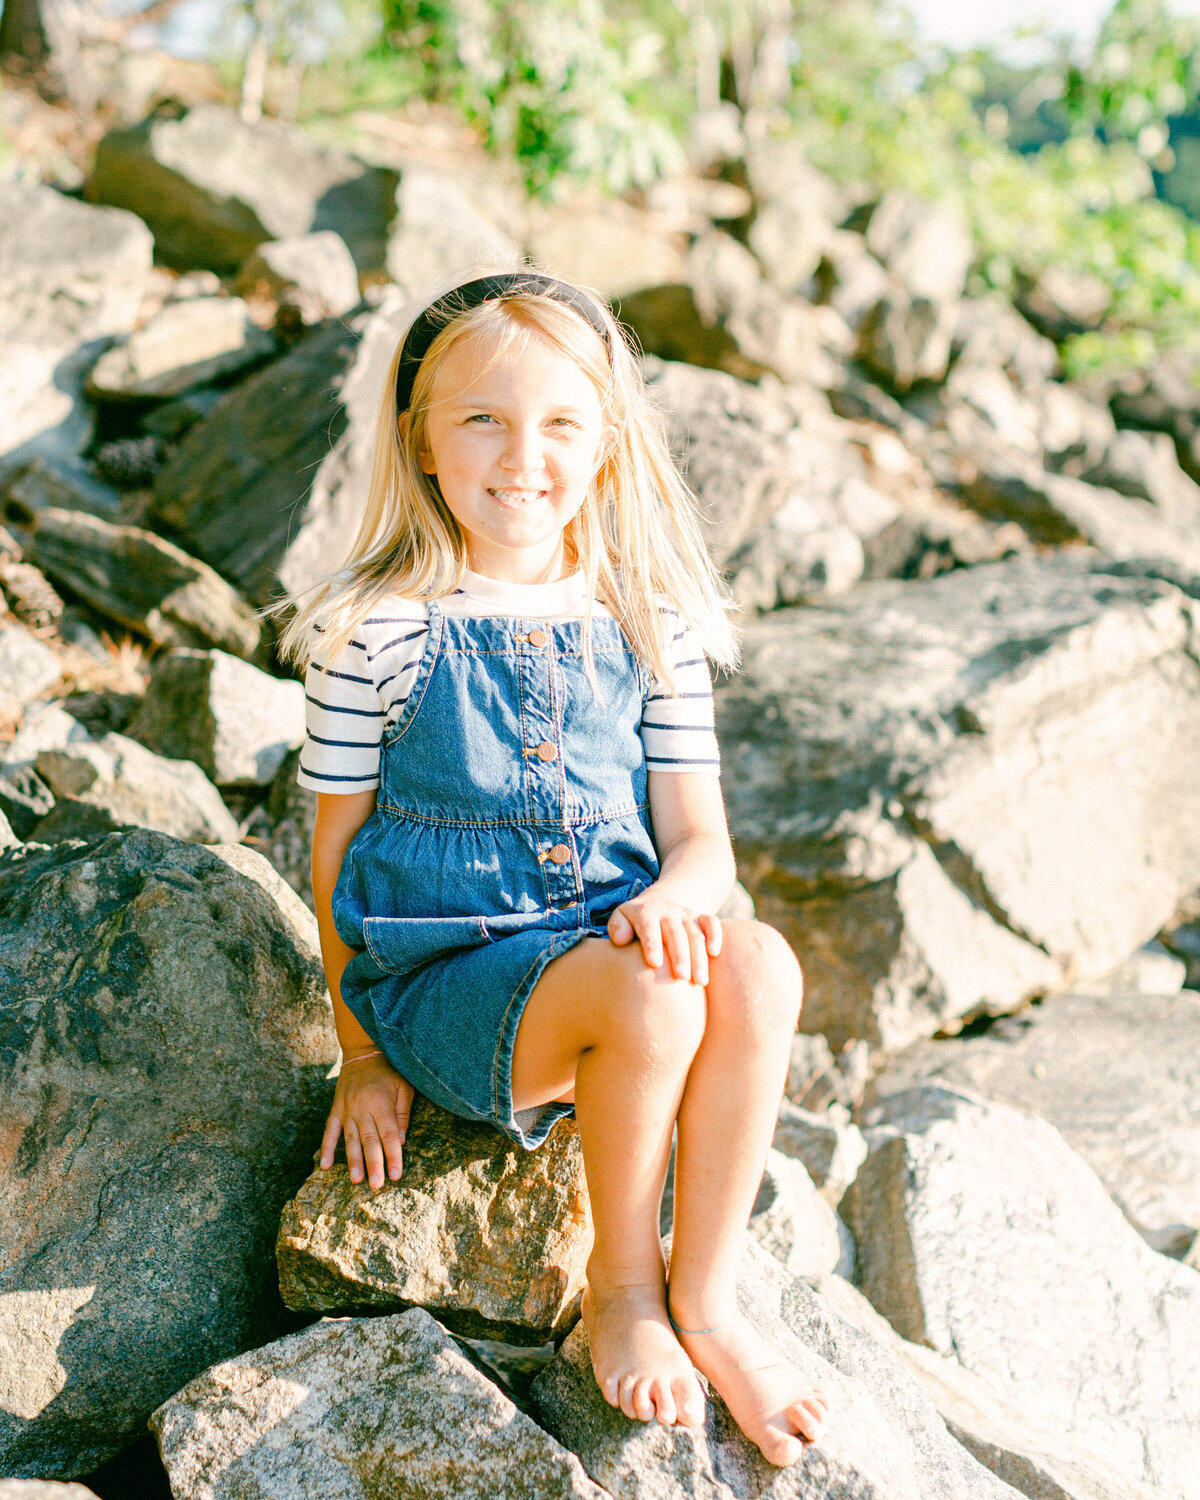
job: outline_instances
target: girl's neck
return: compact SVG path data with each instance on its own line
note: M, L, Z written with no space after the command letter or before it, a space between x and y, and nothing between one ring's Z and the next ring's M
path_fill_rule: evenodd
M490 580L497 583L516 586L553 584L573 577L578 570L578 564L565 546L560 545L557 554L547 559L495 558L468 557L467 568L473 576Z

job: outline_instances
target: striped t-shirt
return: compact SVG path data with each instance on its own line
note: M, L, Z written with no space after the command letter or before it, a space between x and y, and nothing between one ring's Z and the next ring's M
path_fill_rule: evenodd
M380 743L385 729L396 719L406 702L428 631L426 607L421 602L391 595L376 606L341 653L324 668L310 662L305 678L307 731L296 779L299 785L319 792L348 794L374 789L379 785ZM675 772L719 770L719 753L714 731L711 679L705 656L694 635L674 611L663 607L672 629L670 646L678 696L671 696L657 679L651 685L640 730L648 770ZM462 587L438 601L443 614L458 616L511 616L546 620L580 618L586 611L586 588L582 573L548 584L512 584L467 571ZM611 616L609 611L596 600L593 617Z

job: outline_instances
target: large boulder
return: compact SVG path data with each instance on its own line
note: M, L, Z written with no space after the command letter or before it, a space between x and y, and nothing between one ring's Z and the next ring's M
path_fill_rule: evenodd
M283 1213L277 1246L280 1286L287 1306L307 1312L424 1306L461 1333L535 1345L566 1331L577 1316L593 1234L578 1135L573 1123L560 1123L539 1150L523 1151L489 1125L461 1120L418 1098L406 1133L403 1177L377 1191L351 1182L345 1163L314 1171Z
M840 599L766 617L747 628L742 675L716 692L727 801L742 876L761 917L785 931L807 972L803 1026L839 1042L856 1035L895 1048L973 1014L1011 1010L1032 993L1105 972L1158 930L1200 878L1200 769L1192 748L1200 728L1200 670L1195 659L1196 605L1164 581L1098 573L1086 556L993 563L919 583L871 582ZM1153 723L1152 736L1130 728Z
M855 1287L840 1277L831 1275L814 1284L819 1302L805 1289L800 1294L809 1307L836 1314L881 1348L874 1350L859 1342L859 1355L873 1362L899 1361L932 1402L951 1432L984 1466L1031 1500L1154 1500L1162 1493L1113 1475L1106 1464L1098 1461L1049 1428L1038 1411L1025 1409L994 1390L952 1358L902 1338ZM792 1297L785 1296L785 1310L792 1304Z
M288 753L299 746L304 736L304 687L299 681L274 677L225 651L182 650L163 656L153 670L147 690L129 727L130 735L161 754L193 760L217 785L270 785Z
M389 364L408 315L403 297L393 289L374 312L364 311L310 333L291 353L243 382L189 431L155 481L154 511L180 540L260 606L276 597L279 585L293 593L324 575L342 552L359 518L370 470L379 402Z
M274 1282L271 1249L281 1206L303 1176L330 1101L329 1071L337 1052L313 917L260 856L233 844L214 851L141 830L86 845L25 846L0 854L0 1376L0 1468L33 1476L85 1474L136 1438L151 1411L199 1370L284 1332L285 1316Z
M1194 1351L1200 1338L1200 1275L1151 1250L1128 1223L1089 1167L1040 1119L936 1083L892 1096L868 1117L870 1154L844 1204L859 1243L861 1288L903 1337L953 1357L1005 1397L1040 1415L1043 1423L1114 1473L1184 1500L1200 1495L1200 1389L1193 1377Z
M35 515L29 551L39 567L102 613L162 646L195 647L216 646L243 658L252 655L259 642L260 627L250 607L216 571L158 535L138 526L117 524L81 511L49 507Z
M339 317L350 311L359 302L359 284L354 260L341 236L329 229L293 238L263 242L250 254L239 269L236 287L245 296L293 302L299 309L303 323L316 323L328 317Z
M176 1500L338 1500L367 1495L417 1496L430 1500L605 1500L575 1457L525 1415L465 1356L427 1312L416 1309L395 1316L361 1320L328 1320L205 1371L155 1412L152 1421Z
M238 824L224 804L216 788L192 760L161 757L122 733L110 732L101 737L38 752L35 762L36 772L57 799L53 808L36 826L30 837L45 843L92 837L120 828L139 827L153 829L179 839L209 844L237 842Z
M46 187L10 179L0 182L0 455L41 447L67 454L80 452L90 437L90 419L79 401L83 376L108 337L132 329L151 269L153 240L147 227L131 213L86 205Z
M1149 994L1128 991L1110 995L1067 994L997 1023L984 1036L917 1042L870 1082L872 1103L928 1080L959 1086L1049 1120L1093 1169L1129 1219L1160 1249L1200 1234L1200 1135L1195 1102L1200 1094L1200 996L1191 991Z
M533 1384L537 1413L549 1431L580 1457L589 1475L617 1500L767 1500L826 1500L835 1495L861 1500L1017 1500L1017 1493L980 1465L949 1434L933 1406L895 1359L881 1352L822 1303L803 1280L794 1280L764 1251L748 1243L741 1263L738 1293L743 1312L830 1398L830 1416L818 1444L808 1445L795 1465L783 1470L771 1466L742 1436L718 1396L709 1396L704 1427L696 1429L633 1421L606 1403L595 1382L585 1326L581 1322L565 1341L554 1363Z
M134 126L112 130L100 140L86 191L89 201L132 210L153 230L157 256L163 263L181 268L206 267L219 272L234 272L260 242L334 229L348 245L360 270L383 266L387 229L394 212L395 172L317 145L301 130L270 118L248 123L226 106L203 102L179 117L176 109L162 109Z

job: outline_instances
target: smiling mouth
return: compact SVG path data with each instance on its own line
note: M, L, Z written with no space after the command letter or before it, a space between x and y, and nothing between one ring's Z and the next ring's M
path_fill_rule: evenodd
M522 504L543 498L549 493L545 490L497 488L489 488L487 493L503 503L514 504Z

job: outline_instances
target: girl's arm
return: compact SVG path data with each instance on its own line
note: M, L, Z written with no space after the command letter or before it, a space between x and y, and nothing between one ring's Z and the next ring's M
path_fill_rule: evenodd
M660 877L642 893L615 909L607 925L611 940L619 946L638 938L648 966L658 968L666 957L674 977L703 985L708 983L708 957L721 951L720 923L714 912L726 901L737 874L726 819L718 774L711 772L664 772L648 771L649 804L660 861Z
M322 1144L320 1166L330 1168L339 1136L344 1132L351 1181L361 1182L365 1173L372 1189L383 1185L385 1162L388 1176L398 1180L402 1169L402 1149L413 1093L411 1086L380 1056L368 1056L377 1046L340 997L341 974L356 952L344 943L334 927L331 906L332 895L347 847L375 808L375 790L347 795L317 794L317 810L312 843L311 876L323 960L343 1062Z

